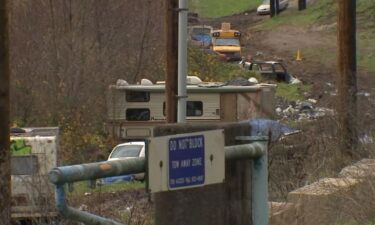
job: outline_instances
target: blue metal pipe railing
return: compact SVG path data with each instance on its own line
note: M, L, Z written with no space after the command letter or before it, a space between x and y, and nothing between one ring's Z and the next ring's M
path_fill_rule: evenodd
M56 185L56 194L55 192L56 205L58 212L64 217L87 224L100 225L124 225L115 221L101 217L67 206L65 193L64 184L85 180L90 180L114 176L138 173L145 172L145 158L132 158L134 159L129 159L109 161L69 166L66 166L55 168L49 173L49 180Z
M56 206L61 216L74 220L79 221L85 224L100 225L124 225L113 220L94 215L83 211L78 210L74 208L67 206L66 201L65 194L64 185L60 184L56 184L56 196L55 194L56 201Z
M107 161L94 163L82 164L78 165L66 166L55 168L49 173L49 178L51 182L55 184L66 183L72 183L77 181L88 180L92 180L107 177L129 174L141 173L145 171L145 158L130 158L130 159Z
M145 172L146 168L146 158L134 158L128 159L85 164L59 167L52 170L49 174L50 181L56 185L56 206L60 214L64 217L90 225L124 225L115 221L69 207L66 203L66 199L64 185L68 183L85 180L92 180L107 177L132 174ZM253 217L254 225L268 225L268 190L267 151L268 141L263 140L252 143L225 147L225 154L226 160L249 159L254 159L253 174Z

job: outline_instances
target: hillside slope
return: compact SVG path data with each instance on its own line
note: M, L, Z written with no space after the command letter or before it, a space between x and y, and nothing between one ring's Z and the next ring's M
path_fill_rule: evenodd
M226 16L253 9L263 1L261 0L192 0L189 2L191 10L198 12L202 17L209 18L214 18Z

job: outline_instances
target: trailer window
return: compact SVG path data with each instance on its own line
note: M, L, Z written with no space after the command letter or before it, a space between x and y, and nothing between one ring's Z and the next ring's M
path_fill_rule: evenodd
M37 156L33 155L30 155L26 156L13 156L11 159L11 174L14 175L32 175L37 174L39 168L38 165L38 161Z
M187 108L186 112L187 116L202 116L203 112L203 103L200 101L187 101L186 106L187 104Z
M129 121L146 121L150 120L150 110L146 108L131 108L126 110L126 119Z
M126 101L129 102L148 102L150 99L150 93L148 92L131 91L126 91Z
M203 102L199 101L187 101L186 104L186 116L192 117L197 116L202 116L203 114ZM163 106L163 115L166 116L166 105L164 101Z

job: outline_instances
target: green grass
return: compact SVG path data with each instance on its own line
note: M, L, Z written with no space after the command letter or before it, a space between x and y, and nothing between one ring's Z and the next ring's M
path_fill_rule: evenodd
M277 85L276 92L276 96L281 97L289 101L293 101L302 100L304 99L303 94L305 92L310 92L311 88L311 85L306 85L300 84L296 85L292 85L284 83L280 83Z
M335 225L375 225L375 221L374 219L363 223L355 222L357 221L352 220L341 222L334 224Z
M309 4L307 9L303 11L299 11L296 9L292 9L290 8L277 16L271 19L265 21L258 26L265 29L272 29L278 26L282 25L303 26L307 26L315 24L331 24L336 22L336 18L337 6L336 1L330 0L318 0L310 5ZM357 13L358 27L366 27L370 26L374 27L375 23L375 14L373 13L375 9L375 1L371 0L361 0L357 2Z
M261 30L271 30L284 25L298 27L307 28L313 25L334 24L337 19L337 6L334 0L317 0L314 4L309 5L307 9L303 11L299 11L296 9L289 9L285 11L278 16L271 19L264 20L264 21L255 27ZM375 10L375 0L361 0L357 2L357 60L359 69L364 69L375 73L375 46L373 43L375 39L375 14L373 13ZM328 64L336 63L336 52L334 49L326 48L306 48L301 49L303 56L311 58L319 58L321 62ZM334 30L332 30L332 42L336 41Z
M70 194L75 195L81 195L87 192L95 192L93 193L100 192L114 192L122 190L133 190L138 189L145 188L145 183L136 181L134 182L126 182L115 184L108 184L100 186L95 187L97 188L91 189L88 184L88 181L81 181L83 182L78 182L74 183L74 188L72 193Z
M203 81L207 82L211 81L220 82L224 82L229 80L246 79L253 77L257 78L259 80L261 79L260 75L250 71L247 71L239 67L238 63L234 63L222 62L198 49L193 48L189 48L188 53L188 65L189 63L188 72L188 76L196 76L200 77Z
M315 3L303 11L299 11L296 9L292 9L290 8L277 16L272 18L273 19L264 20L264 22L258 25L259 28L266 29L273 29L281 25L300 26L307 26L318 23L333 23L336 18L331 16L335 11L335 6L331 0L320 0Z
M262 3L262 0L190 0L190 8L194 11L198 13L201 17L210 18L215 18L225 16L227 16L238 13L255 8Z
M360 69L366 69L370 71L375 72L375 45L373 44L375 40L375 26L374 28L361 31L358 33L357 38L358 53L357 55L358 65Z

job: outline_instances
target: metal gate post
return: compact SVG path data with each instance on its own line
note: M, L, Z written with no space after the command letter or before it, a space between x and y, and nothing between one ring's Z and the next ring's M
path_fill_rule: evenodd
M253 164L252 184L253 188L252 187L253 192L252 197L253 197L252 202L252 207L253 225L269 225L268 210L268 162L267 151L266 151L260 158L254 159Z
M253 153L252 157L253 161L252 166L252 176L251 181L252 189L252 219L253 225L269 225L269 218L268 195L268 143L269 137L265 136L240 136L235 138L238 140L245 141L249 141L253 142L249 145L253 146L252 151L250 151L246 154Z

